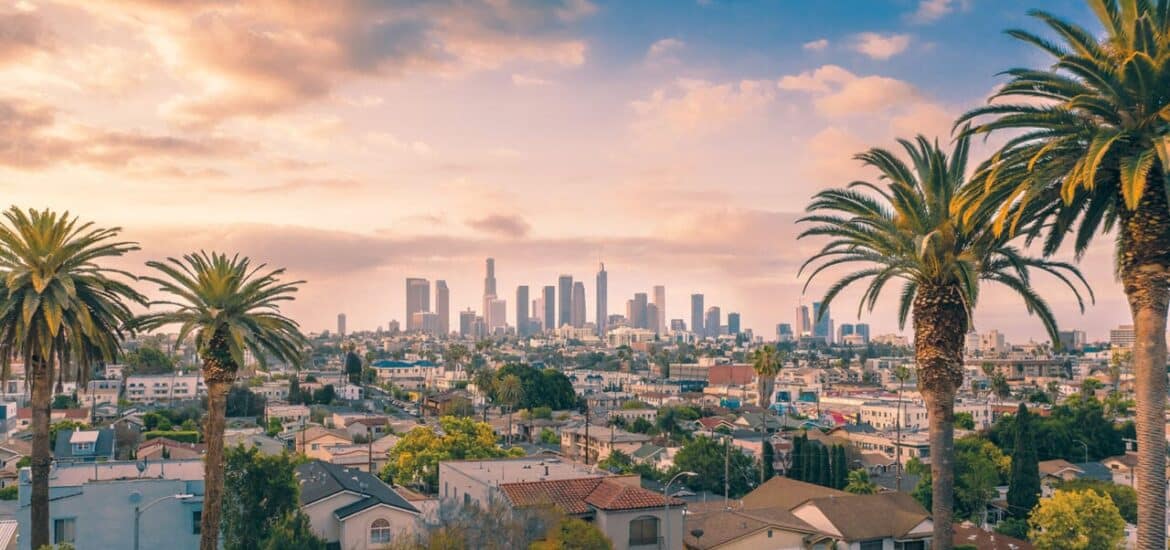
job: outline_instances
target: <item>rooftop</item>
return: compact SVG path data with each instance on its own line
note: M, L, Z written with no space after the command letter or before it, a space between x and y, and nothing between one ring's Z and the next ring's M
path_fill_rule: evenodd
M478 481L491 485L526 481L557 480L602 477L609 473L576 462L554 457L521 457L519 458L455 461L441 462L440 469L449 468Z
M501 484L500 488L510 503L516 507L538 506L548 504L555 505L569 514L578 515L588 513L591 507L608 511L631 510L662 507L665 503L663 495L622 481L622 478L585 478L511 483ZM671 504L676 506L685 505L684 501L672 497Z
M357 469L351 469L317 460L297 467L296 474L300 488L300 500L302 505L313 503L341 492L349 492L367 497L336 509L333 515L343 518L376 505L385 505L418 514L417 509L393 489L371 474Z
M190 481L203 480L204 474L204 466L201 458L177 460L146 461L145 468L140 474L138 468L140 463L135 461L116 461L93 463L56 463L50 474L50 486L57 487L79 486L94 481L106 481L145 478L166 479ZM22 482L26 474L22 471Z

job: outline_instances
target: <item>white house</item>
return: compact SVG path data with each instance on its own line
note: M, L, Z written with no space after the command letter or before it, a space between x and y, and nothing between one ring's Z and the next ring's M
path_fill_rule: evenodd
M318 460L299 466L296 473L300 486L300 506L309 518L313 531L327 543L348 550L362 550L383 548L401 537L413 536L421 512L392 488L373 475L357 469L326 463Z

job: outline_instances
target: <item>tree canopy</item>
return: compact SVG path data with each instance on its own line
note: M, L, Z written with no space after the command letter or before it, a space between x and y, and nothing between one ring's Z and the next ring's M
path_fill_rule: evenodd
M1029 521L1030 528L1029 537L1037 550L1105 550L1120 549L1123 544L1125 523L1113 501L1106 496L1091 490L1083 491L1071 491L1057 490L1052 497L1041 501L1032 514Z
M440 427L439 432L428 426L416 427L402 437L389 453L389 460L379 476L388 483L393 481L403 485L421 486L432 492L438 483L438 462L446 460L464 460L523 455L523 451L517 448L510 452L497 445L495 436L490 425L467 418L444 416L439 419Z

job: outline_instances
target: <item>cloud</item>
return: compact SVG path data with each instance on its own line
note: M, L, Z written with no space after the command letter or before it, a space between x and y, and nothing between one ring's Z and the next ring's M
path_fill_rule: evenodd
M826 49L830 44L829 40L825 38L819 39L804 43L801 47L805 50L812 51L822 51Z
M534 76L516 73L511 75L511 80L513 84L520 87L543 86L550 84L551 82L546 79Z
M694 137L718 131L769 104L774 97L774 87L768 81L748 80L718 84L703 80L679 79L673 85L655 90L648 98L631 102L631 106L638 117L635 126L645 137L677 134Z
M881 112L895 106L907 104L919 100L921 96L912 85L904 81L876 75L858 76L836 65L825 65L812 71L806 71L796 75L787 75L779 79L777 86L783 90L809 93L814 96L814 106L820 114L832 117Z
M871 32L864 32L854 36L852 47L855 51L877 60L886 60L905 51L911 43L911 37L907 34L882 34Z
M910 22L918 24L928 24L938 20L953 12L957 8L961 9L965 11L970 8L970 0L920 0L915 11L907 15L907 18Z
M482 218L467 221L467 225L477 231L490 234L496 236L510 238L522 238L528 235L531 229L530 224L520 216L514 215L490 215Z
M16 12L14 13L0 13L0 63L5 64L23 60L29 53L52 50L53 34L43 23L40 17L34 13L28 12Z
M648 48L646 56L646 63L653 65L671 64L680 62L676 54L686 46L684 41L674 38L664 38L655 42Z
M295 178L277 184L265 185L251 187L233 186L231 191L247 194L265 194L270 195L291 193L301 191L307 191L347 192L359 189L361 185L357 180L341 178Z

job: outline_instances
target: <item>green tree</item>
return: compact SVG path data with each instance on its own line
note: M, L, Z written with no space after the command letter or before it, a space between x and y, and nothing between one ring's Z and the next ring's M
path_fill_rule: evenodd
M975 429L975 422L972 413L968 412L960 412L955 414L955 426L960 429L973 430Z
M103 229L63 213L9 208L0 224L0 272L5 278L0 290L0 374L8 378L12 361L23 362L30 394L32 442L31 449L30 544L34 549L49 543L50 410L54 384L68 375L83 385L96 362L112 362L117 358L126 334L124 327L133 316L127 304L144 303L144 298L123 281L133 276L102 264L139 249L136 243L119 241L120 228Z
M157 347L151 346L143 346L133 351L129 351L124 354L124 362L129 372L133 374L158 374L169 373L174 370L174 363L171 357Z
M1125 523L1111 499L1093 491L1075 492L1057 490L1053 496L1039 503L1029 520L1029 538L1037 550L1102 550L1121 549L1123 545Z
M549 428L542 428L540 435L540 440L542 443L552 445L560 443L560 436L553 430Z
M997 488L1010 469L1010 460L990 441L978 436L967 436L956 441L955 454L955 516L972 521L981 526L984 522L987 505L998 495Z
M496 439L490 425L467 418L444 416L439 419L441 434L427 426L416 427L402 437L389 453L389 460L380 475L384 481L419 486L433 493L438 483L438 462L446 460L468 460L509 456L509 452L496 445ZM523 456L523 451L518 448L513 451L515 456Z
M318 537L312 529L308 516L299 510L295 510L286 514L275 521L272 526L267 537L259 547L262 550L323 550L327 548L325 541Z
M865 469L859 468L849 472L846 485L844 491L855 494L873 494L877 493L878 489L877 485L870 480L868 473Z
M1115 242L1116 273L1129 302L1136 338L1133 357L1136 387L1138 449L1160 451L1139 453L1136 475L1141 478L1137 547L1166 548L1165 455L1166 333L1170 264L1170 212L1165 185L1170 174L1170 150L1166 138L1166 114L1170 106L1170 96L1164 93L1170 82L1170 3L1166 0L1088 0L1096 19L1092 30L1039 10L1029 12L1055 35L1054 40L1023 30L1010 30L1009 34L1052 58L1042 69L1016 68L1004 72L1011 78L993 97L996 103L968 112L959 121L980 121L970 132L986 134L999 131L1013 137L977 172L979 210L994 210L998 229L1042 240L1045 254L1058 252L1069 235L1078 258L1099 234Z
M619 450L614 450L604 459L597 463L598 468L612 472L624 474L631 472L634 466L633 460L626 454Z
M1026 519L1039 500L1040 484L1038 461L1035 445L1035 434L1031 428L1031 416L1024 403L1020 403L1015 418L1015 436L1014 447L1011 459L1011 472L1007 496L1008 512L1013 516L1020 519Z
M265 265L254 266L247 257L201 252L161 262L153 261L146 263L160 275L143 277L145 281L158 285L160 292L170 298L151 304L175 309L141 316L136 323L139 328L149 331L178 324L177 346L192 336L203 364L203 374L208 394L208 411L203 432L206 444L204 490L200 550L217 550L223 489L223 445L228 393L240 368L245 366L245 354L249 353L263 366L270 357L291 364L299 362L308 344L296 322L280 314L280 304L292 300L302 281L282 282L283 268L264 272Z
M241 550L254 548L256 542L269 538L275 523L298 510L297 506L299 489L295 475L296 459L287 453L271 456L262 455L257 448L240 445L225 451L225 491L223 501L223 549L228 550Z
M500 404L507 406L508 414L507 444L511 446L512 430L512 417L514 410L524 397L524 391L523 384L519 376L513 374L509 374L500 379L496 384L496 393Z
M1127 485L1116 484L1108 481L1084 478L1074 479L1075 480L1062 481L1056 484L1055 488L1070 491L1080 492L1090 490L1109 496L1124 520L1128 523L1137 523L1137 494L1134 488Z
M360 357L352 350L346 353L344 367L350 384L359 385L362 383L361 377L362 373L362 362Z
M787 477L801 481L805 480L805 471L803 466L805 454L808 450L807 445L807 436L804 432L793 437L793 442L792 451L789 458L790 464L786 471Z
M760 418L761 422L761 433L765 440L767 439L767 429L766 418L774 391L775 379L780 370L782 364L780 354L774 345L766 345L752 352L751 365L757 376L758 403L761 408ZM767 460L760 460L760 481L761 485L769 477Z
M229 390L226 400L225 413L227 417L258 417L264 414L266 402L266 398L253 392L249 389L245 387L237 385L233 385Z
M613 550L613 545L601 530L595 524L575 518L564 518L552 528L544 541L535 542L530 546L530 550Z
M842 445L834 445L832 448L832 457L831 455L832 466L831 487L837 489L844 489L848 482L849 467L845 447Z
M823 313L842 290L860 281L871 280L861 299L861 307L872 310L888 281L903 280L898 311L899 327L913 314L916 369L920 392L928 409L930 451L934 493L932 514L935 543L939 550L950 549L955 477L953 469L955 395L963 380L963 345L977 301L981 280L1002 284L1019 296L1030 313L1038 314L1053 341L1059 340L1054 318L1046 302L1030 287L1030 270L1049 272L1067 284L1080 303L1080 294L1069 278L1081 276L1071 265L1026 256L1010 244L1010 236L992 231L990 215L979 209L966 210L960 194L969 186L965 180L969 138L959 138L949 155L920 135L914 142L900 141L911 162L910 166L884 149L872 149L856 157L879 171L886 185L857 181L847 188L820 191L807 208L810 214L799 221L814 224L799 237L827 237L831 240L801 268L813 267L805 287L822 271L846 263L866 266L845 275L831 285L821 300Z
M748 480L753 479L756 468L753 460L737 449L728 447L729 442L723 442L700 435L684 445L675 456L674 471L689 471L697 473L697 476L686 477L684 483L691 489L697 491L703 490L715 493L723 493L726 479L730 497L737 498L749 491ZM725 460L729 460L730 476L725 476Z

